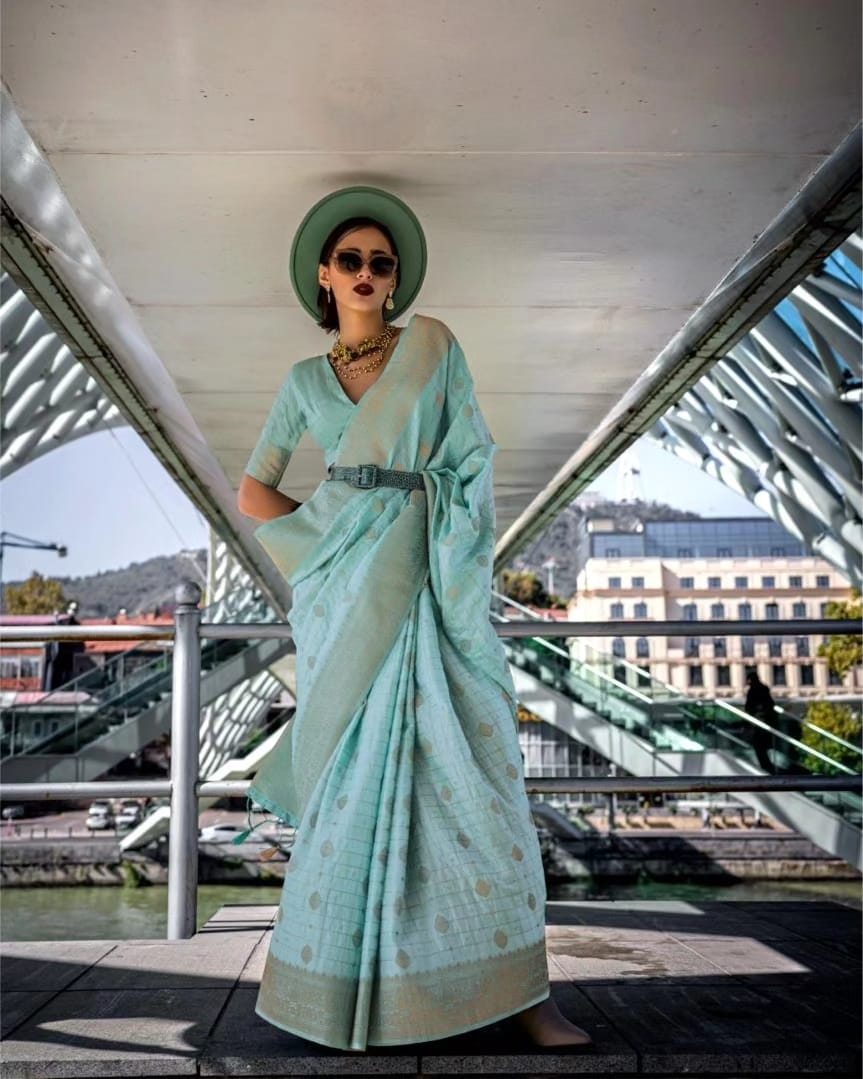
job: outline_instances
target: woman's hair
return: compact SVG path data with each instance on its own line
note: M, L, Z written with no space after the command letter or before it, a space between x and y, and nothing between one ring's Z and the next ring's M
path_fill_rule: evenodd
M387 226L370 217L353 217L342 222L331 231L322 247L319 260L320 264L329 265L329 260L339 241L345 234L358 228L372 226L380 230L390 243L394 255L398 257L399 253L393 237ZM339 331L339 324L337 306L334 298L328 301L326 289L319 285L317 305L322 317L318 325L329 333ZM396 288L400 281L400 266L395 269ZM389 313L383 309L382 314L385 321Z

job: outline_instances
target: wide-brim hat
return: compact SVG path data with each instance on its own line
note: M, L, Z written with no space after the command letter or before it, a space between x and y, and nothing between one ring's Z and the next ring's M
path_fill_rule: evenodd
M393 320L409 307L418 294L426 272L427 252L423 230L415 214L401 199L387 191L369 186L350 186L331 192L316 203L304 217L295 234L290 255L290 272L292 284L303 308L319 323L321 315L317 302L319 289L318 268L322 247L330 232L343 221L353 217L366 216L378 220L390 230L397 248L399 261L398 272L399 284L393 296L394 309L382 311L386 320Z

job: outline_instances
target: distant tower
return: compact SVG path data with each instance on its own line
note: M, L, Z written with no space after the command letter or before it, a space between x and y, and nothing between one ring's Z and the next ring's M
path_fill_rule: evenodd
M617 480L617 502L631 502L644 499L644 495L641 477L641 470L637 450L631 445L619 458Z
M557 562L554 556L550 556L547 560L542 563L542 567L547 570L547 579L546 590L550 596L553 594L554 586L554 569L557 564Z

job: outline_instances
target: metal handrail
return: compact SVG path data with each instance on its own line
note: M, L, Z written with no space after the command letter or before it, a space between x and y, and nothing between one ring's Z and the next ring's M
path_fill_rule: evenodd
M0 799L36 800L45 798L156 794L170 795L167 939L188 939L195 934L197 919L198 847L198 798L247 794L249 780L212 781L199 778L201 640L208 638L239 639L292 638L291 625L201 623L200 588L194 581L184 581L175 589L176 607L173 627L95 626L77 627L16 627L4 642L33 640L174 638L172 675L171 772L169 780L12 784L0 784ZM702 791L773 790L778 791L863 790L863 775L845 776L756 775L726 776L526 778L526 789L531 793L656 791ZM495 628L501 636L533 636L549 630L549 621L495 623ZM554 623L554 636L571 635L584 626L594 636L620 635L611 623ZM856 623L829 622L831 632L857 632ZM696 623L662 623L666 626L684 627L691 636ZM703 623L705 635L716 633L716 624ZM640 623L637 633L643 635L644 623ZM22 634L21 629L37 631ZM797 632L798 621L790 632ZM514 629L524 632L501 632Z
M860 623L851 619L792 619L783 621L638 621L634 623L626 620L595 622L554 621L554 636L568 637L699 636L791 636L809 633L828 636L861 633ZM76 627L0 626L0 647L37 641L138 640L170 639L174 637L174 626L116 625L107 624ZM294 635L288 623L211 623L201 622L199 635L203 638L244 639L289 639ZM507 637L526 637L547 634L549 620L514 620L496 624L497 635Z

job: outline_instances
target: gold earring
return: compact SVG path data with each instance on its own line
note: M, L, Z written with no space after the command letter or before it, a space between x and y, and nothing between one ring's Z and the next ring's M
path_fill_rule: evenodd
M394 307L394 303L392 298L393 292L391 291L388 296L386 300L384 305L387 310L392 310Z
M326 284L327 301L328 305L331 301L331 295L330 286Z

